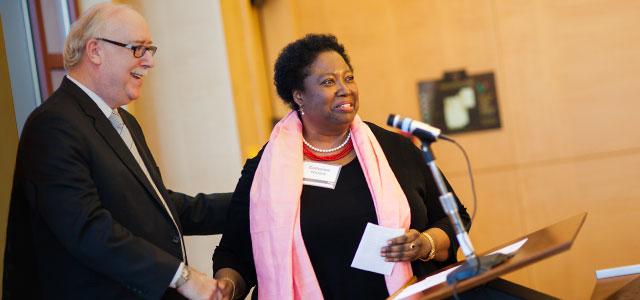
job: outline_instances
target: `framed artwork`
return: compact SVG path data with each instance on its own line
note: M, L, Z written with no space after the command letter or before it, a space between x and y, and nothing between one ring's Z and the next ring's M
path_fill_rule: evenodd
M443 78L438 80L418 82L418 98L423 121L442 130L445 134L451 134L500 128L501 124L494 76L492 72L468 76L464 70L445 73Z

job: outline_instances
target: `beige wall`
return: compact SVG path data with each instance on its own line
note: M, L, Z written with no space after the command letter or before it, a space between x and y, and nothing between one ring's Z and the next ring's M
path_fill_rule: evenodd
M199 192L232 192L241 171L241 156L222 23L218 1L190 0L188 5L179 1L162 1L161 6L158 0L131 0L126 2L138 10L148 21L158 51L155 56L155 66L145 80L142 97L130 106L143 128L148 143L162 171L165 184L171 189L192 194ZM211 274L211 255L219 237L187 237L187 249L190 264L203 272Z
M243 159L255 156L268 138L272 125L272 110L269 89L270 82L267 77L262 38L257 9L251 5L249 1L221 0L220 3L223 20L227 49L229 69L232 85L233 95L238 125L238 130Z
M2 22L0 17L0 137L2 137L0 141L0 252L4 258L7 220L15 161L18 142L18 133L15 116L7 60ZM0 261L0 269L4 269L3 267L4 259ZM0 290L2 290L2 283L0 280ZM4 275L0 274L0 278Z
M383 125L388 113L397 113L419 118L416 81L441 78L443 71L464 68L471 73L493 71L496 76L503 127L498 130L456 135L456 139L469 151L477 180L479 209L471 234L477 250L481 251L583 211L590 212L585 224L571 251L507 276L512 280L564 299L586 299L592 293L595 269L639 263L640 242L634 230L640 226L640 186L637 182L640 177L640 118L635 116L640 107L635 98L640 75L640 1L504 1L500 0L458 1L329 0L323 1L267 0L261 11L267 63L270 73L279 50L288 42L309 32L327 32L336 34L351 56L360 90L361 117ZM439 164L469 208L471 201L463 157L452 145L440 143L434 147ZM279 101L272 90L273 101Z
M77 0L79 11L81 15L85 10L94 5L97 4L105 2L113 2L115 1L107 0Z

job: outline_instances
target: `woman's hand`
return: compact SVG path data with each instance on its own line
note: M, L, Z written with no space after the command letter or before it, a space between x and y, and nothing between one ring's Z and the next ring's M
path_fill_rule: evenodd
M217 285L218 291L216 295L215 300L232 300L241 297L245 290L246 286L245 282L241 275L235 270L231 268L222 268L216 272L214 277L217 281Z
M431 246L428 240L418 231L414 229L410 229L406 231L404 235L394 238L388 241L388 246L383 247L381 250L381 256L385 257L385 261L395 262L402 261L412 261L424 256L431 251Z
M223 277L223 278L217 280L217 285L218 291L215 299L222 300L233 300L235 297L235 282L231 279L227 277Z

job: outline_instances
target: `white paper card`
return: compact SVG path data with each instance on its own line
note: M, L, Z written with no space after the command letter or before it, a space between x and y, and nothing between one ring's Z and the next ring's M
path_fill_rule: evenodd
M413 295L437 285L446 281L447 275L457 269L459 266L437 273L409 286L406 288L393 299L403 299ZM527 242L528 238L519 241L497 250L490 254L501 253L507 255L515 253L517 251Z
M423 280L418 282L411 285L406 288L393 299L403 299L410 296L418 293L424 290L428 289L441 283L446 281L447 275L460 267L456 265L456 267L443 271L431 276L426 278Z
M632 265L620 267L606 269L598 270L596 272L596 278L599 279L609 278L610 277L623 276L635 274L639 274L640 272L640 264L636 264L638 265Z
M303 184L308 185L334 189L342 166L308 161L305 161L303 165L304 172L303 175Z
M525 238L521 240L512 244L492 252L489 254L501 253L507 255L513 254L514 253L520 249L528 240L528 238Z
M381 255L381 248L387 245L388 240L404 234L404 229L400 228L398 229L385 227L369 223L368 222L363 235L351 265L354 268L386 275L391 275L395 262L387 262Z

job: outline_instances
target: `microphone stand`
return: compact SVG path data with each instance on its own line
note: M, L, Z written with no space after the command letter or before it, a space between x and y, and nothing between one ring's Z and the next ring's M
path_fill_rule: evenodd
M440 193L439 200L453 227L456 235L456 238L465 257L466 261L447 276L447 283L451 285L463 280L476 276L489 270L495 266L500 264L510 258L511 256L499 253L480 257L476 256L474 248L458 212L458 207L452 193L448 191L443 178L435 162L435 158L430 149L430 144L436 140L431 136L418 136L422 142L421 149L426 162L432 174Z

